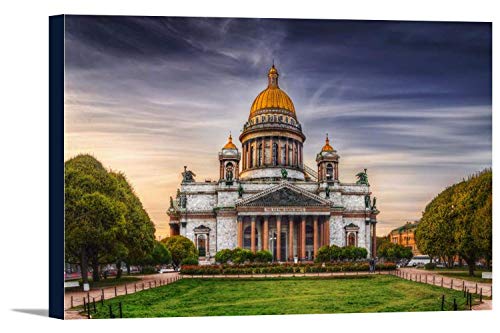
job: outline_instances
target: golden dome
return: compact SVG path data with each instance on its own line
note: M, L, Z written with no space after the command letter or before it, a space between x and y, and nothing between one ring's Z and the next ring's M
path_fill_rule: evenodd
M224 149L237 149L237 148L232 141L232 138L231 133L228 139L228 141L223 148Z
M257 111L264 109L284 109L292 112L292 117L296 118L294 105L291 99L284 91L279 88L278 83L278 77L279 75L277 70L273 64L268 73L268 87L259 94L255 99L251 107L250 114L250 119L254 116Z
M329 144L329 141L328 134L327 134L325 142L325 144L322 149L322 152L332 152L334 151L333 147Z

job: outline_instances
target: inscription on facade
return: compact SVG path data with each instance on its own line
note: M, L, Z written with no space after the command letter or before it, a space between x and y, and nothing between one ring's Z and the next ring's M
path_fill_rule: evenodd
M264 207L264 211L267 212L304 212L307 210L303 207Z

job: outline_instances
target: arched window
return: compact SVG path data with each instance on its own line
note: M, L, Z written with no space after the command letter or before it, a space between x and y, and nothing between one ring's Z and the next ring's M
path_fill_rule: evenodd
M233 173L234 167L232 163L230 162L226 164L226 170L225 179L228 181L232 181L233 179Z
M287 160L286 157L286 146L284 143L281 150L281 165L286 165Z
M332 180L333 178L333 167L331 163L329 163L328 165L327 163L326 172L326 176L327 180Z
M354 232L350 232L352 233L349 233L348 238L348 246L356 246L356 234Z
M197 246L198 252L200 257L205 257L206 255L206 246L207 244L206 239L206 235L202 234L199 234L197 237Z
M313 245L313 227L310 225L306 225L306 245Z
M274 166L278 165L278 145L277 143L273 143L272 154L272 163Z
M254 147L252 146L251 145L250 152L249 165L251 169L254 165Z
M290 145L288 147L288 152L287 165L292 165L292 149Z
M262 144L259 144L257 154L257 166L261 166L262 164Z
M297 166L298 166L298 149L294 149L294 162L295 160L294 165Z

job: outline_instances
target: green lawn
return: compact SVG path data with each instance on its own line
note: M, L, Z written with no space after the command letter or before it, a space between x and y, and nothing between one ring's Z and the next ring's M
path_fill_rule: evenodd
M319 278L306 277L286 278L196 279L184 279L169 285L115 298L106 302L104 307L97 306L97 313L93 314L93 318L109 318L108 304L112 304L114 313L118 313L117 303L121 301L123 306L123 317L153 317L198 316L248 315L283 314L309 314L363 312L428 311L440 311L441 295L445 293L447 301L452 302L455 296L460 309L465 309L465 299L461 292L418 283L386 275L376 275L372 276Z
M492 283L492 279L484 279L480 276L482 276L482 271L478 271L474 272L474 276L469 276L468 270L467 272L461 271L443 271L438 274L448 277L466 280L468 281L486 283Z

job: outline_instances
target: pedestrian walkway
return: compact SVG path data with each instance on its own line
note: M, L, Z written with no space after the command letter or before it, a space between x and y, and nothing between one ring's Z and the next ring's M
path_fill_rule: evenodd
M171 273L138 276L141 280L134 282L126 283L114 286L91 290L89 292L79 291L75 291L65 292L65 319L71 319L86 318L81 316L77 310L71 309L82 305L87 302L97 302L123 295L130 294L144 290L150 289L175 282L180 278L179 274L176 271Z
M423 279L422 282L427 281L427 283L441 286L457 290L463 290L464 288L472 293L479 295L482 290L482 295L488 297L492 297L492 284L488 283L474 282L459 278L450 277L444 276L439 274L439 271L424 271L420 269L414 268L402 268L398 270L404 273L404 277L415 281L415 279Z

